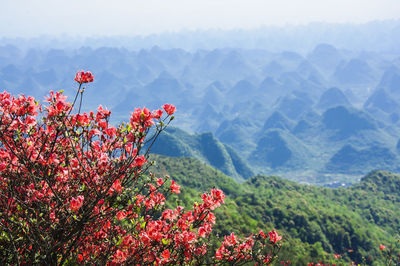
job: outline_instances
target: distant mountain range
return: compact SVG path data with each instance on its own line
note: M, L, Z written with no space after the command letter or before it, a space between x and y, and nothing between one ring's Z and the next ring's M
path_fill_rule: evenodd
M378 52L399 51L400 20L380 20L357 24L353 23L336 23L314 22L307 24L276 26L263 26L252 29L239 29L225 30L221 29L195 30L186 30L175 32L166 32L157 34L129 36L118 36L111 34L113 36L49 36L43 35L33 38L26 39L22 38L7 38L5 34L0 39L0 43L16 45L24 49L37 48L76 49L80 47L122 47L132 50L148 49L150 47L157 46L163 49L173 49L178 48L190 51L203 50L209 50L225 48L265 50L273 52L292 51L303 53L307 52L320 43L328 43L340 48L356 51L373 51ZM334 61L326 60L317 51L316 58L324 67L331 68ZM329 48L319 50L323 53L330 52ZM330 54L334 57L335 53L333 50Z
M272 52L267 50L226 48L221 49L188 51L181 49L162 49L156 46L151 49L132 50L109 47L70 49L23 49L15 45L0 46L0 87L14 93L25 93L42 99L49 89L57 90L64 89L66 94L72 98L76 89L73 78L77 69L89 69L95 74L95 82L86 88L83 102L86 110L93 109L100 104L111 109L114 123L127 119L134 107L143 106L158 108L165 103L171 103L177 106L176 118L172 124L182 130L172 129L162 136L152 151L171 156L191 156L211 165L239 180L248 178L254 173L272 174L277 173L290 178L307 182L303 177L310 176L310 182L320 182L340 181L332 175L350 175L346 183L352 183L360 176L374 169L399 171L400 154L400 51L393 49L380 53L339 48L322 42L306 53L291 51Z

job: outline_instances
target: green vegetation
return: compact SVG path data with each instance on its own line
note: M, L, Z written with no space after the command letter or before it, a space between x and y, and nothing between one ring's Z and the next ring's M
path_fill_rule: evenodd
M170 127L164 132L159 137L152 147L151 150L152 153L175 157L192 157L208 164L224 173L232 177L237 181L241 181L245 178L251 177L254 173L244 160L229 146L221 143L210 133L197 134L192 135L178 128Z
M285 260L289 259L296 265L303 265L309 262L321 260L325 262L338 263L332 254L338 254L342 256L341 261L352 261L375 265L380 265L385 259L379 249L381 243L387 246L393 244L400 228L400 176L387 172L379 171L373 172L363 178L360 183L351 187L334 189L320 187L308 185L303 185L274 176L255 176L242 183L238 183L231 178L193 158L175 158L153 155L157 163L153 170L168 175L182 185L182 193L177 200L184 206L200 195L202 191L215 187L221 188L227 195L226 204L216 212L218 223L215 232L221 235L227 234L232 231L238 231L245 235L260 229L268 229L275 228L287 239L280 256Z

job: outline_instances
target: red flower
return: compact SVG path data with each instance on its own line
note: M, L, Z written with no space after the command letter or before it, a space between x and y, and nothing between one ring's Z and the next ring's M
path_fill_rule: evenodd
M135 108L134 112L132 113L130 121L132 125L137 124L143 124L145 127L149 127L154 124L153 118L152 114L149 109L145 108L141 109L142 108Z
M339 254L334 254L334 256L333 254L334 258L339 259L341 258L341 255Z
M153 118L158 119L160 119L162 117L163 111L159 109L158 110L154 110L152 113Z
M54 209L50 214L51 215L49 215L51 220L55 220L56 218Z
M227 236L225 236L225 244L228 246L235 246L237 242L237 237L233 234L235 233L231 233L231 235Z
M122 189L121 183L119 179L117 179L113 184L111 188L111 191L114 191L118 193L121 193L123 188Z
M70 203L70 210L72 211L76 211L80 209L83 204L84 198L85 197L81 195L76 198L72 198L72 199Z
M123 211L118 211L116 215L118 220L122 220L123 219L127 216L125 212Z
M164 183L163 179L162 178L158 178L157 180L157 184L158 186L162 186Z
M382 244L380 244L379 249L381 250L383 250L387 247Z
M142 155L138 156L137 156L134 161L135 162L135 166L140 167L145 163L147 162L146 158Z
M165 104L161 107L167 112L168 115L172 115L176 110L176 107L174 105L170 104Z
M174 193L179 194L180 192L180 187L179 185L175 183L176 182L172 180L171 182L171 186L170 189L171 187L171 192Z
M82 70L77 72L75 77L75 81L79 83L79 84L93 82L94 78L94 77L90 71L85 72Z
M269 231L270 241L275 244L276 243L283 238L281 237L283 236L279 236L277 232L274 230L270 232Z
M113 262L121 263L125 261L126 259L126 254L122 251L118 249L116 252L115 257L115 261Z
M164 260L168 260L170 258L170 254L169 249L168 251L167 249L163 251L161 255Z

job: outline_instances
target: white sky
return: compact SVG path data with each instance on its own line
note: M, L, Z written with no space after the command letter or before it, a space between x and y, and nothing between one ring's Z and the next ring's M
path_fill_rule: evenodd
M400 0L195 0L69 0L0 0L0 37L8 36L13 37L17 36L30 37L42 34L59 35L64 34L73 35L124 35L157 33L165 31L178 31L184 29L215 29L254 28L264 25L303 24L314 21L335 22L348 22L361 23L373 20L392 19L400 19Z

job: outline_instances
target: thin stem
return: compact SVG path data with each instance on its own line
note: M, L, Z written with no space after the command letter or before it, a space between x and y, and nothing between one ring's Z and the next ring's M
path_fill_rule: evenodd
M82 104L82 100L83 96L84 88L80 91L80 102L78 112L79 115L80 113L80 112Z
M76 101L82 85L82 83L80 83L76 94L73 102L71 106L71 110L69 111L68 115L72 112L74 105Z

